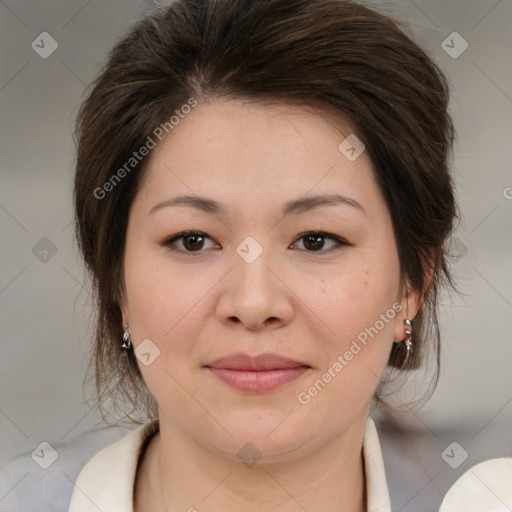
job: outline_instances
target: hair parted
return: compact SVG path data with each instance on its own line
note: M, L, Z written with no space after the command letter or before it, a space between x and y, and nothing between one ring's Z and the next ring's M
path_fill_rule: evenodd
M394 343L388 366L401 370L418 369L427 350L436 353L438 379L440 334L437 319L438 291L443 284L452 284L446 257L446 245L457 212L449 167L454 131L448 110L449 94L446 78L426 52L407 36L397 21L350 0L176 0L136 23L111 51L107 63L91 86L77 116L75 131L77 152L74 188L75 228L78 245L92 281L96 309L94 351L90 368L94 368L97 396L103 416L105 403L135 420L134 413L154 419L157 414L156 402L146 388L133 351L121 355L122 315L120 307L124 294L123 263L128 215L150 156L133 163L128 174L99 197L98 192L133 156L133 152L146 144L156 128L167 122L172 114L194 99L198 104L224 98L237 98L251 101L298 104L312 107L349 125L365 145L373 166L375 177L390 210L400 262L403 291L416 290L424 296L424 303L414 321L414 350L405 365L405 344Z

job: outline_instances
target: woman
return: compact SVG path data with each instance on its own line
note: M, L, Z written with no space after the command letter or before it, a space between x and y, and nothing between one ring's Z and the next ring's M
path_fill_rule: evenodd
M451 282L444 251L456 212L449 162L453 133L446 80L431 59L388 18L353 2L337 0L178 0L160 12L141 21L115 48L79 113L76 136L78 150L75 185L76 228L80 249L94 282L98 308L94 362L101 404L146 414L151 420L96 455L79 474L69 511L99 510L134 511L387 511L391 510L378 436L368 410L387 367L402 372L420 367L427 351L439 350L436 303L439 286ZM458 497L451 497L441 510L449 510Z

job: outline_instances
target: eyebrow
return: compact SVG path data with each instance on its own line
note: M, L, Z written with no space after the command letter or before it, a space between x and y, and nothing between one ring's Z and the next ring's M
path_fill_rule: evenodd
M349 206L360 210L364 213L366 213L362 205L353 199L343 195L337 194L325 194L321 195L311 196L285 202L282 209L282 215L299 214L324 206L329 206L340 205ZM209 214L218 215L227 215L227 208L214 200L198 196L189 196L185 195L166 200L157 204L150 210L149 216L162 208L174 206L185 206L195 208Z

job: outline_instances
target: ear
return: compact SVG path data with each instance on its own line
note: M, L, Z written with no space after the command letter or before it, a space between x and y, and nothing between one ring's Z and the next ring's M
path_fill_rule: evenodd
M404 321L407 319L414 320L425 299L425 293L421 294L420 291L411 289L407 284L404 286L404 290L399 301L401 308L395 318L394 327L394 341L400 341L404 340L406 336L405 331L405 326ZM434 273L434 261L431 259L425 269L425 282L424 291L428 290Z
M401 308L395 318L394 323L393 340L398 342L404 340L406 336L405 331L405 325L404 323L406 319L414 320L423 302L423 297L420 296L419 292L411 290L405 290L403 295L400 301L399 301Z
M124 313L123 308L120 306L122 317L122 326L128 325L128 323L126 319L127 318L125 314Z
M123 327L128 324L127 319L128 318L124 310L129 309L127 304L126 297L126 291L123 277L121 285L116 291L116 295L117 303L122 315L122 323Z

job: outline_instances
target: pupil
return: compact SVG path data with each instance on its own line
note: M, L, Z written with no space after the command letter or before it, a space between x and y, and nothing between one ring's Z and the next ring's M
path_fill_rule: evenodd
M196 248L201 244L201 240L199 243L194 243L190 244L189 241L192 239L202 239L202 236L200 235L190 235L185 238L185 244L187 247L188 248Z
M323 247L323 243L320 243L324 237L320 235L308 235L305 240L305 244L304 244L306 248L311 248L309 243L311 241L313 241L313 246L312 249L315 250L321 249ZM320 247L314 245L315 244L320 244Z

